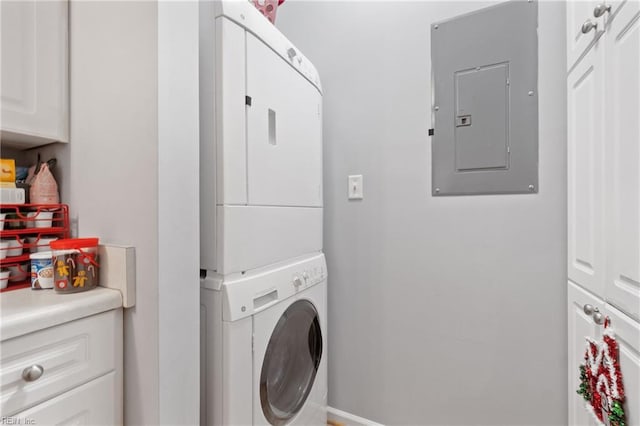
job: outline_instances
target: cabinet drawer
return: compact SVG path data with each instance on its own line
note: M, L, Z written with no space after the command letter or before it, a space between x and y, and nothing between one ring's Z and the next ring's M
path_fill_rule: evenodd
M20 423L13 424L54 425L117 425L122 424L122 417L116 406L116 395L117 381L115 371L92 381L50 400L44 402L32 408L14 415L12 420Z
M115 369L120 367L122 360L122 310L118 309L4 341L0 345L1 358L0 363L1 402L0 409L4 416L9 416L68 390ZM41 366L44 371L41 377L33 381L26 381L22 376L24 370L35 365Z

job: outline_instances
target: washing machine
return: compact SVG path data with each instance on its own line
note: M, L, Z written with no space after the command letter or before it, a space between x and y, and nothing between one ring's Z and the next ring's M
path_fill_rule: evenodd
M202 279L201 291L201 425L326 425L327 387L327 305L327 273L324 255L320 253L297 258L223 279Z

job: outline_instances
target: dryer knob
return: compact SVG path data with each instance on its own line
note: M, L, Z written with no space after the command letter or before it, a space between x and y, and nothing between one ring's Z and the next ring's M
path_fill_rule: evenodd
M302 277L305 283L308 283L309 279L309 274L307 272L303 272Z
M293 284L296 288L302 285L302 281L299 276L294 276L293 280Z

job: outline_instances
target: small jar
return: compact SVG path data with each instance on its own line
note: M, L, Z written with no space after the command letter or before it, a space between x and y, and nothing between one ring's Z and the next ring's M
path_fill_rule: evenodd
M52 256L53 256L52 251L33 253L30 255L31 263L31 286L32 290L47 289L54 289L54 276Z
M99 282L99 275L98 252L97 248L98 244L98 238L79 238L75 239L63 239L51 242L50 245L52 249L54 276L54 288L56 292L63 293L74 293L89 290L96 287Z

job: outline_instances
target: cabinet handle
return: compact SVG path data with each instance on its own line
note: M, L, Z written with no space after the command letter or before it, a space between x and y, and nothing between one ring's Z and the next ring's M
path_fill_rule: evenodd
M597 30L597 23L595 23L589 19L588 20L584 22L581 28L581 32L584 34L586 34L592 30Z
M36 364L29 367L25 368L22 373L22 378L27 382L32 382L37 380L42 376L44 372L44 368L40 365Z
M600 312L596 310L593 314L593 319L594 323L598 325L602 325L604 322L604 316Z
M608 5L604 3L601 3L596 6L593 11L594 17L598 18L605 14L606 13L610 13L611 11L611 5Z
M585 304L583 307L583 310L586 315L592 315L594 311L594 307L593 306L589 304Z

